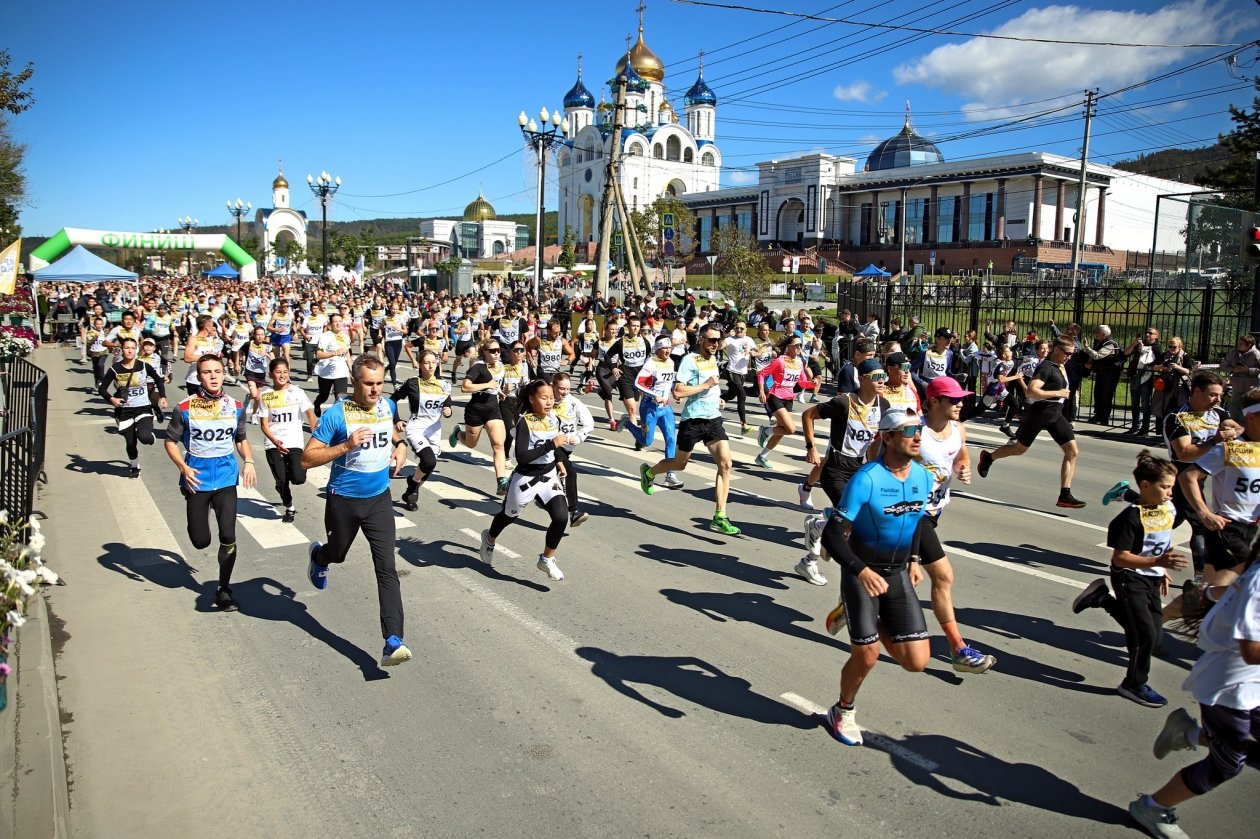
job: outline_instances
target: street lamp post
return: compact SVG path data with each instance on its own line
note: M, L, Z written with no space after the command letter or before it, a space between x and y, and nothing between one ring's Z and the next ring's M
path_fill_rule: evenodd
M321 272L324 279L328 278L328 249L327 226L327 211L329 200L339 189L342 182L340 177L332 177L326 171L322 171L319 177L315 178L308 174L306 181L313 194L320 200L322 214L321 239Z
M536 153L537 161L537 178L538 204L536 217L534 283L533 290L534 298L538 298L542 281L543 220L545 201L545 166L546 156L558 142L562 142L569 129L568 121L558 111L549 113L545 107L540 110L539 116L541 128L521 110L517 121L523 136Z
M243 203L239 197L234 204L231 201L225 202L229 212L236 220L236 242L239 246L241 242L241 231L242 217L248 214L252 209L252 203L248 202Z
M191 217L186 217L178 219L179 225L184 232L190 236L199 224L199 220ZM187 275L190 280L193 276L193 249L189 248L187 252Z
M159 274L164 274L164 249L159 248L157 254L159 261ZM153 230L154 234L165 236L169 231L162 228Z

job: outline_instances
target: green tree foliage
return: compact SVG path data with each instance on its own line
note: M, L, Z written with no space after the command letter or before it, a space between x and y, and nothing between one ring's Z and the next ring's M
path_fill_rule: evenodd
M732 224L721 227L713 233L711 246L718 258L713 270L723 278L725 290L741 312L747 312L755 301L767 295L773 276L755 238L749 233Z
M1188 184L1204 185L1210 169L1228 160L1230 153L1218 143L1207 147L1187 149L1167 149L1116 163L1115 167L1123 170L1165 179L1182 181Z
M1260 152L1260 96L1253 98L1250 109L1246 110L1231 105L1229 109L1234 128L1230 133L1220 135L1219 142L1230 155L1228 161L1221 166L1210 169L1205 180L1207 185L1226 194L1232 204L1242 209L1260 210L1254 199L1253 192L1257 152ZM1254 80L1255 89L1260 93L1260 76Z
M675 239L676 252L674 257L677 262L684 262L695 253L697 244L692 234L695 228L695 217L688 207L675 197L669 196L662 196L641 211L632 211L631 216L644 258L651 262L659 265L661 256L661 218L664 213L673 213L675 218L675 228L677 235Z
M8 231L10 236L20 234L20 228L17 223L19 205L26 196L26 182L22 167L26 146L14 141L6 117L0 115L0 226ZM28 63L24 69L16 73L10 70L11 56L7 50L0 50L0 109L14 115L22 113L34 104L34 97L27 85L34 72L33 64Z
M375 229L371 227L361 227L355 232L347 231L342 224L335 230L329 230L329 259L331 264L340 264L351 270L357 263L360 256L364 258L365 266L374 264L376 260L376 240Z
M557 263L567 272L571 272L577 263L576 252L577 239L576 235L570 226L565 225L565 234L562 241L562 250Z

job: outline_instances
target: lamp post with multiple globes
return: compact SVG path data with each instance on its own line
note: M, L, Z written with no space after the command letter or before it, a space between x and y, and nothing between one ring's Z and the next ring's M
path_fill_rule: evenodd
M536 153L538 174L537 179L538 204L536 218L534 279L533 290L534 298L538 298L542 283L543 263L542 259L543 245L543 223L545 200L545 167L546 157L557 143L563 141L568 132L569 126L567 119L558 111L550 113L545 107L540 110L539 117L541 126L521 111L517 120L523 136Z
M306 181L311 191L320 201L322 214L321 235L322 239L321 248L321 274L326 280L328 276L327 208L330 198L338 191L342 182L340 177L333 177L323 170L317 179L308 174Z
M241 241L241 231L242 217L248 214L252 209L252 203L248 202L243 203L239 197L235 202L227 201L226 204L230 214L236 219L236 243L239 245Z
M185 233L191 235L194 230L199 226L199 220L188 216L178 219L179 226ZM190 279L194 276L193 271L193 249L189 248L187 252L187 275Z

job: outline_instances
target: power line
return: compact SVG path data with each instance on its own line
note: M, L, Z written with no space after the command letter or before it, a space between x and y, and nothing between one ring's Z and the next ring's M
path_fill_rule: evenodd
M1256 45L1258 41L1243 43L1203 43L1169 44L1071 40L967 32L862 21L845 18L832 18L790 11L760 8L739 4L713 2L713 0L672 0L676 3L804 19L827 23L837 23L874 28L914 32L922 34L952 36L1035 43L1136 48L1162 48L1177 49L1230 47L1235 48Z

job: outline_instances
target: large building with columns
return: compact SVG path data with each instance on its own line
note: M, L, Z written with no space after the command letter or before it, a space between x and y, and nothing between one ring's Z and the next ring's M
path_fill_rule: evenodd
M819 153L759 163L757 184L689 194L681 199L696 213L699 254L708 252L714 227L736 224L752 232L763 247L804 252L814 249L836 261L860 268L871 262L897 273L904 240L907 272L917 263L942 275L992 266L1004 273L1018 256L1051 266L1070 262L1081 161L1037 151L948 163L935 145L914 130L908 110L903 129L875 148L859 172L856 159ZM1157 195L1188 191L1187 185L1091 163L1087 166L1081 262L1115 271L1143 266L1150 250Z

